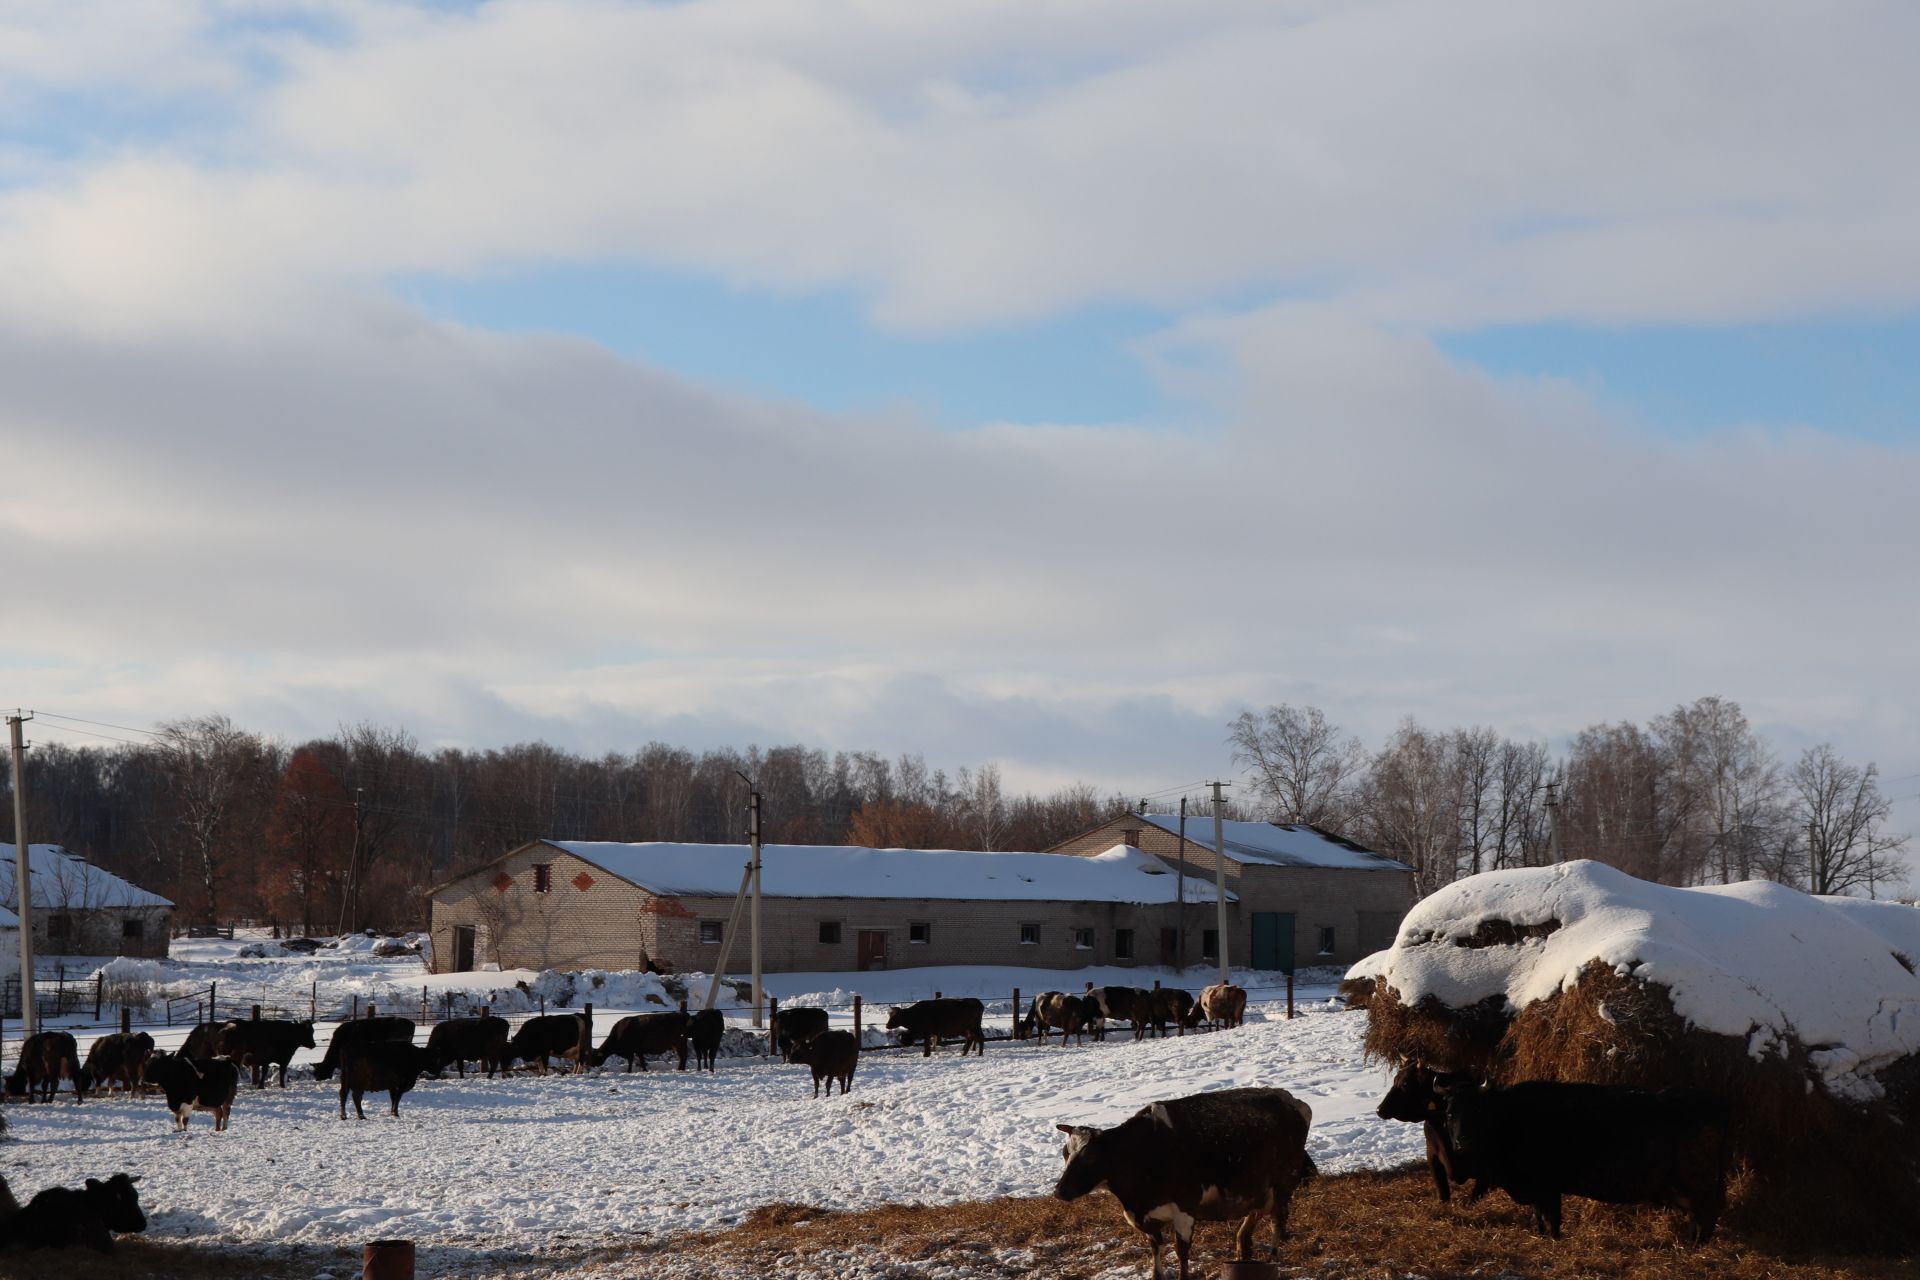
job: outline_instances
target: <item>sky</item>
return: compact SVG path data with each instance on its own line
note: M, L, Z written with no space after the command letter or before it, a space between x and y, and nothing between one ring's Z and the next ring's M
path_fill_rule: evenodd
M1232 772L1224 730L1241 708L1309 702L1374 743L1405 716L1559 742L1591 722L1647 718L1708 693L1736 699L1788 757L1820 740L1881 766L1891 794L1920 793L1916 483L1920 470L1920 170L1913 137L1920 11L1899 2L1748 5L1073 0L373 3L362 0L24 0L0 13L0 561L12 608L0 649L0 702L134 726L209 711L293 739L366 718L406 725L427 744L491 745L537 737L580 750L793 742L998 764L1014 786L1152 790Z

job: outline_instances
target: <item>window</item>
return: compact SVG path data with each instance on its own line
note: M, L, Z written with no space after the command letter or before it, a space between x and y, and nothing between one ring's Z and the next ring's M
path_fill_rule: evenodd
M1076 928L1073 932L1075 949L1091 950L1094 945L1094 930L1090 928Z
M144 935L144 920L129 918L123 920L122 931L124 939L141 939Z
M1132 959L1134 954L1134 931L1130 929L1117 929L1114 934L1114 955L1116 959Z
M1207 929L1203 931L1201 951L1203 960L1216 960L1219 955L1219 937L1217 929Z
M700 920L699 925L699 941L703 944L718 944L722 941L724 922L717 920Z
M1123 842L1126 846L1136 848L1140 847L1141 829L1137 828L1125 828L1123 832Z
M1020 925L1020 945L1037 945L1040 940L1040 925L1036 923L1025 923Z
M1328 926L1320 928L1319 935L1320 939L1319 954L1325 956L1332 956L1335 951L1335 928Z
M909 922L909 945L927 945L930 941L931 926L929 922Z
M841 924L836 921L821 921L819 925L819 942L824 945L838 945L841 941Z
M552 863L542 863L533 865L534 877L534 892L539 893L550 893L552 888Z
M54 914L47 917L47 933L49 938L59 938L63 939L69 936L70 928L70 918L64 914Z

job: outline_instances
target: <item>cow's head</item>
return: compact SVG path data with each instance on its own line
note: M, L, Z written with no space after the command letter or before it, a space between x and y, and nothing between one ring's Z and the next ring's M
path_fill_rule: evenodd
M1379 1118L1409 1122L1420 1122L1437 1118L1442 1104L1433 1086L1436 1073L1418 1064L1408 1064L1397 1071L1392 1085L1375 1111Z
M1062 1151L1065 1168L1054 1189L1054 1195L1059 1199L1071 1201L1089 1193L1105 1182L1108 1176L1097 1140L1103 1131L1087 1126L1075 1126L1062 1123L1056 1125L1057 1130L1067 1135Z
M313 1020L302 1020L294 1023L294 1027L299 1036L297 1043L299 1047L311 1049L316 1048L313 1032Z
M901 1007L895 1007L890 1010L889 1018L886 1025L889 1030L897 1029L905 1026L907 1022L906 1015L908 1009Z
M89 1207L109 1230L119 1233L143 1232L148 1224L140 1205L134 1184L138 1176L119 1172L104 1182L89 1178L84 1186Z
M72 1082L75 1094L77 1100L83 1099L92 1087L93 1083L93 1074L84 1067L76 1067L72 1074Z

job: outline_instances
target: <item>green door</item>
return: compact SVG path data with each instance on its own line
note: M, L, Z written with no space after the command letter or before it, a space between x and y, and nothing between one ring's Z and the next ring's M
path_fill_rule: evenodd
M1254 912L1252 916L1252 966L1257 969L1278 970L1288 973L1294 972L1294 913Z

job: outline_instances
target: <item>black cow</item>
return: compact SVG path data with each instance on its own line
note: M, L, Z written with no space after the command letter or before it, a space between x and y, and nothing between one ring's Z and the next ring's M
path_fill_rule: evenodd
M365 1093L386 1091L390 1097L390 1114L397 1119L400 1098L411 1089L421 1076L432 1071L432 1057L429 1049L398 1041L368 1041L350 1046L344 1050L340 1068L339 1104L340 1118L345 1120L347 1098L351 1095L357 1118L365 1119L361 1101Z
M216 1021L197 1024L188 1034L179 1051L180 1056L199 1062L223 1055L225 1051L223 1046L224 1034L233 1023Z
M436 1024L430 1031L426 1047L432 1063L431 1072L438 1077L449 1063L456 1065L460 1077L464 1080L464 1068L466 1060L477 1060L491 1079L497 1069L504 1071L508 1065L510 1026L503 1017L489 1016L453 1019Z
M1150 1238L1150 1276L1158 1280L1165 1233L1171 1227L1181 1280L1185 1280L1195 1220L1228 1220L1245 1215L1236 1234L1236 1258L1251 1262L1253 1240L1261 1214L1272 1215L1278 1242L1286 1240L1290 1201L1297 1184L1314 1171L1304 1145L1312 1115L1310 1107L1280 1088L1239 1088L1199 1094L1148 1105L1115 1129L1056 1125L1069 1136L1062 1153L1067 1165L1053 1192L1060 1200L1075 1200L1104 1184L1120 1202L1128 1222Z
M83 1101L91 1082L88 1071L81 1066L76 1042L72 1034L62 1031L46 1031L28 1037L22 1044L16 1071L6 1079L5 1092L11 1096L25 1096L31 1103L37 1094L42 1101L51 1102L62 1078L70 1080L73 1086L76 1103Z
M240 1066L251 1068L253 1087L263 1088L269 1068L277 1066L279 1086L285 1089L287 1066L299 1048L316 1048L312 1020L256 1019L226 1023L221 1035L221 1049Z
M716 1071L718 1051L724 1036L724 1017L717 1009L703 1009L693 1013L689 1021L688 1038L694 1051L696 1070Z
M591 1050L591 1028L583 1012L534 1016L523 1023L509 1041L507 1062L524 1061L534 1064L541 1076L548 1072L548 1058L555 1057L572 1061L576 1071L585 1069Z
M97 1038L89 1048L84 1068L95 1086L103 1085L110 1093L113 1082L118 1081L131 1093L137 1089L144 1091L144 1067L154 1048L154 1041L147 1032L113 1033Z
M180 1054L156 1052L148 1059L146 1077L162 1089L177 1130L186 1130L193 1111L206 1111L213 1114L216 1133L228 1127L231 1107L238 1090L239 1070L231 1060L223 1057L196 1062Z
M376 1042L400 1042L411 1043L415 1032L413 1020L399 1016L383 1015L374 1017L353 1019L342 1022L333 1031L327 1052L314 1070L314 1078L319 1081L329 1080L339 1067L344 1050L362 1044Z
M1022 1025L1028 1037L1037 1037L1042 1044L1047 1043L1050 1031L1056 1029L1060 1030L1062 1047L1066 1046L1068 1036L1077 1036L1080 1043L1084 1044L1089 1020L1087 1004L1082 997L1055 991L1037 994L1033 999ZM1093 1010L1097 1015L1097 1002Z
M827 1030L829 1023L828 1011L807 1006L779 1010L777 1030L778 1045L784 1061L791 1062L796 1060L793 1056L794 1049Z
M1516 1202L1534 1209L1535 1224L1556 1238L1560 1235L1563 1195L1575 1195L1611 1203L1645 1203L1681 1208L1689 1213L1695 1241L1708 1242L1724 1207L1730 1107L1724 1098L1710 1091L1678 1088L1647 1090L1627 1086L1530 1081L1503 1088L1478 1089L1457 1080L1442 1080L1435 1085L1444 1103L1446 1130L1453 1149L1484 1184L1505 1190Z
M1380 1118L1423 1124L1428 1164L1440 1201L1450 1202L1452 1184L1475 1180L1468 1199L1478 1201L1486 1189L1454 1149L1445 1124L1445 1103L1439 1091L1440 1087L1452 1088L1460 1084L1471 1086L1471 1081L1464 1077L1443 1076L1423 1067L1411 1064L1400 1069L1376 1112Z
M647 1056L677 1052L679 1070L685 1071L688 1057L688 1016L674 1011L626 1016L616 1022L601 1046L592 1056L592 1065L599 1068L611 1056L617 1055L626 1059L626 1070L631 1073L636 1063L645 1072Z
M1086 998L1094 1001L1099 1010L1099 1018L1094 1025L1095 1039L1103 1041L1111 1023L1132 1024L1134 1040L1143 1039L1152 1010L1152 992L1139 988L1107 986L1089 989Z
M1164 1037L1170 1024L1176 1028L1176 1035L1183 1035L1191 1014L1196 1006L1193 996L1184 989L1164 987L1148 992L1149 1020L1156 1035Z
M976 998L942 998L921 1001L891 1010L887 1026L888 1030L899 1030L902 1045L910 1045L917 1040L924 1041L923 1057L929 1057L942 1036L959 1036L963 1038L962 1057L973 1049L984 1057L983 1003Z
M852 1032L843 1030L823 1032L795 1050L793 1061L811 1066L815 1097L819 1098L821 1081L826 1081L828 1098L833 1097L833 1083L839 1081L842 1095L849 1091L859 1054L858 1042Z
M0 1177L0 1245L17 1248L68 1248L83 1245L105 1253L112 1248L112 1233L134 1233L146 1230L147 1222L134 1187L139 1177L121 1172L104 1181L87 1179L83 1189L52 1187L41 1190L24 1206L19 1205Z

